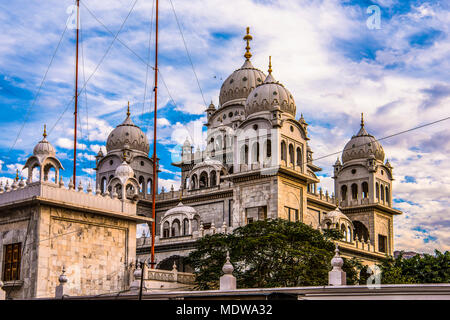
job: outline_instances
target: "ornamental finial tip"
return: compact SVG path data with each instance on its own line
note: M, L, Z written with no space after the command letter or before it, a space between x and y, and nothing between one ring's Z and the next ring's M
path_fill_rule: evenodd
M271 55L270 57L269 55L269 66L268 73L271 74L272 72Z
M130 115L130 109L129 100L128 102L127 113L127 117L131 116Z
M46 128L46 124L44 124L44 128L43 137L46 138L47 136Z
M252 55L250 51L250 44L249 46L251 39L252 41L252 36L250 34L250 27L247 27L246 32L246 34L243 39L246 41L246 54L245 52L244 57L247 59L245 60L250 60L250 59Z
M365 126L364 125L364 115L365 114L361 113L361 127Z

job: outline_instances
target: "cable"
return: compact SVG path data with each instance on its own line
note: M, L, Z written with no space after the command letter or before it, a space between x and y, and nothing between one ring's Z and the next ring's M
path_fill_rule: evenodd
M205 107L207 106L206 100L205 100L202 89L200 85L199 80L196 73L191 57L188 50L187 46L181 27L177 16L175 10L172 0L169 0L171 4L172 9L181 35L186 52L192 68L194 74L200 91Z
M145 104L147 89L148 76L149 64L151 48L152 33L153 27L153 19L154 7L155 1L152 1L152 9L150 22L150 26L149 39L148 48L147 63L146 68L145 85L143 103L142 108L141 119L142 117L142 122L144 122L144 116Z
M148 63L133 50L129 47L119 38L117 38L117 42L118 41L131 52L145 65L149 67L153 70L155 69L154 66L149 65ZM103 26L106 31L113 35L114 35L110 29L97 18L94 14L87 6L83 1L80 1L81 3L93 17L97 22ZM173 98L160 70L159 68L158 70L158 74L159 74L168 94L170 99L172 103L176 106L176 103Z
M444 118L428 123L424 124L402 131L389 135L379 139L375 139L375 142L381 141L390 138L406 133L419 129L436 124L437 123L445 121L450 119L450 115L449 117ZM312 160L308 160L307 163L318 160L326 158L333 155L340 154L345 150L343 149L339 151L322 156L318 158ZM372 142L368 142L354 147L355 148L370 144Z
M67 23L66 25L53 54L49 63L47 67L47 69L42 79L31 105L29 105L26 111L24 120L20 129L13 143L8 152L9 155L16 144L19 138L28 119L29 114L30 110L35 104L39 95L44 82L46 78L53 61L60 46L64 37L65 33L67 29Z
M131 13L133 10L138 0L135 0L135 1L128 14L122 24L119 30L114 37L114 38L111 42L107 50L99 62L94 70L88 78L79 92L78 97L84 89L85 91L85 87L92 77L96 72L106 56L109 52L122 29ZM50 135L53 130L61 119L63 115L64 115L68 108L71 104L75 97L76 96L74 96L67 105L64 110L51 129L50 129L48 134Z

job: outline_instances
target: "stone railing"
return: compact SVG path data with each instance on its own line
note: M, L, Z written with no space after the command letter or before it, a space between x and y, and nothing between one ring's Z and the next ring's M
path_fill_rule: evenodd
M166 244L173 242L180 242L185 241L196 240L203 237L203 236L216 234L217 233L233 233L233 227L229 227L225 224L217 228L213 225L207 229L203 229L203 224L201 223L198 231L194 231L189 235L184 235L173 237L165 237L155 236L155 245ZM144 241L139 238L138 237L137 242L142 244ZM148 246L150 246L151 242L150 238L149 241L145 241L146 245L148 242Z
M334 193L330 196L327 190L324 194L321 188L319 192L320 193L307 192L309 193L307 193L309 197L312 197L318 200L324 201L334 205L336 205L336 200L334 194Z
M166 270L156 269L147 269L146 267L146 272L144 272L144 280L149 280L165 282L175 282L183 284L195 284L195 275L191 273L178 272L176 268L170 271Z
M124 214L136 216L136 202L127 199L123 200L113 197L108 194L100 194L99 190L94 191L89 183L85 193L84 186L80 183L76 189L70 183L67 189L61 179L58 184L51 182L39 182L25 183L24 179L19 182L14 181L12 185L0 185L0 206L12 204L21 201L37 198L44 198L49 200L56 201L75 206L95 209L101 211L119 212Z
M339 242L339 247L343 249L356 249L359 251L363 251L378 254L382 256L386 255L387 253L377 251L372 243L368 240L364 242L357 239L356 239L352 241L351 242L343 240L337 240L338 244Z
M353 199L345 200L340 202L340 206L345 207L362 205L375 204L379 204L385 206L390 206L389 202L385 200L376 199L376 201L371 201L371 199L369 198L364 198L360 199Z

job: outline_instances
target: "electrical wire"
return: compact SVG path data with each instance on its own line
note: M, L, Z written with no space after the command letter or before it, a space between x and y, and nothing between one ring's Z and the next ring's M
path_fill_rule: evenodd
M58 43L54 51L45 73L42 79L34 98L32 103L28 106L26 111L25 113L25 117L22 124L20 129L13 143L8 152L9 155L16 144L19 138L28 119L31 108L34 107L35 104L39 95L48 73L51 66L58 50L61 44L67 29L67 23L61 35Z
M144 91L144 95L142 107L142 111L141 116L142 122L144 122L144 116L145 104L147 89L148 77L149 65L151 49L152 36L153 28L153 19L154 7L155 1L152 1L152 9L150 23L149 39L148 46L147 62L146 67L145 86Z
M377 142L391 138L397 136L416 130L429 126L445 121L450 119L450 116L438 120L423 124L406 130L402 131L383 137L379 139L375 139L375 142ZM340 154L345 151L344 150L343 148L342 150L335 152L322 156L319 157L312 160L308 160L307 163L314 161L320 160L334 155ZM367 142L369 143L364 143L356 146L353 148L356 148L370 144L371 142Z
M119 30L114 37L105 53L102 57L97 65L94 70L85 82L84 85L79 92L78 97L84 89L85 90L86 85L97 71L100 66L109 52L117 38L119 34L123 28L125 24L133 10L138 0L135 0L135 1L128 14L122 24ZM51 133L59 122L75 98L75 95L66 106L64 110L59 117L55 123L49 131L48 135L52 134Z
M194 74L200 91L205 107L207 106L206 100L205 100L201 86L196 72L190 55L187 46L178 18L173 4L172 0L169 0L171 4L172 10L175 17L176 22L181 35L184 46L190 63Z

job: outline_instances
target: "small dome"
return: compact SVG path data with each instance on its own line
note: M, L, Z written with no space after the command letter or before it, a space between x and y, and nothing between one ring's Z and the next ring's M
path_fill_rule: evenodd
M119 178L122 182L122 183L128 179L134 177L134 170L128 164L126 161L123 161L122 164L117 167L115 171L115 177Z
M329 221L333 224L339 224L343 221L346 221L351 223L351 220L338 208L336 208L336 209L325 214L324 218L323 216L323 221Z
M201 167L212 166L216 168L216 169L220 169L223 167L223 163L221 161L212 159L208 157L205 157L207 158L203 161L195 165L191 171L192 172L196 169Z
M56 155L56 151L54 147L52 145L46 138L47 134L46 133L46 128L44 124L44 129L43 138L40 142L39 140L38 144L34 147L33 151L33 155L38 156L48 156L55 157Z
M358 133L354 136L351 139L346 145L343 152L342 157L343 164L351 160L360 159L365 159L374 158L380 161L384 161L385 154L382 145L377 141L375 137L367 133L364 127L364 121L362 117L361 122L361 127Z
M149 144L148 139L144 132L136 125L133 122L130 117L130 112L128 110L126 119L112 131L109 135L107 140L106 149L108 153L112 151L121 151L125 148L144 153L147 156L149 152Z
M250 92L263 82L266 77L264 73L260 70L255 68L250 61L251 60L246 60L240 69L235 70L223 83L220 91L219 102L221 107L231 104L235 102L237 103L241 102L244 103L248 96Z
M279 107L281 111L286 112L295 117L296 111L295 101L291 93L279 82L275 80L271 72L271 66L269 66L269 74L265 80L264 83L256 87L250 94L247 99L245 109L247 116L260 111L270 111L278 107Z
M187 206L186 206L180 201L178 205L175 207L170 209L166 212L164 216L167 216L175 214L184 214L188 215L191 214L195 214L197 213L195 209L193 207Z

